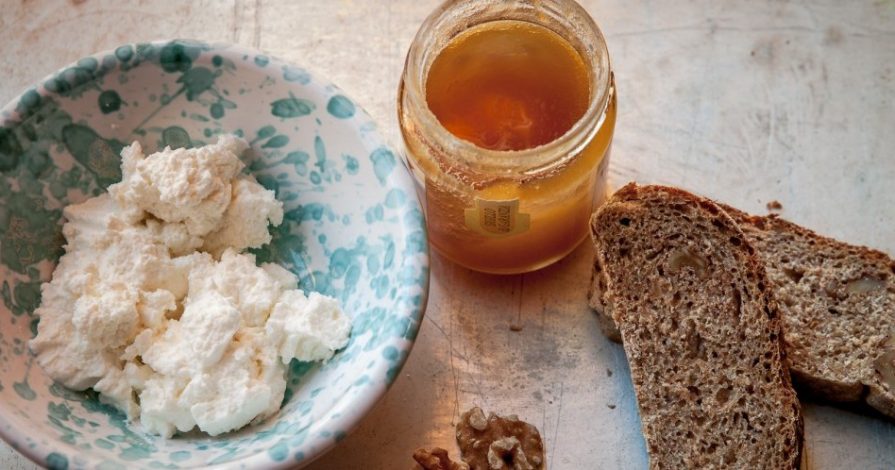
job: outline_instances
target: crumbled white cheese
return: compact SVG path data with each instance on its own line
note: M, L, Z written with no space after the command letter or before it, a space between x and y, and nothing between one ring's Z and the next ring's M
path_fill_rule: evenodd
M240 252L270 242L267 224L279 225L283 217L282 204L251 177L239 174L243 167L238 157L247 147L242 139L223 135L218 143L197 149L168 149L145 157L138 142L122 151L123 182L111 186L108 193L65 208L66 254L61 258L50 282L42 285L42 304L35 312L40 318L37 336L29 343L40 365L54 379L77 391L93 387L103 399L124 411L130 419L139 419L146 430L166 437L198 427L213 436L268 417L279 409L286 387L286 366L294 358L305 361L325 360L346 344L352 326L334 299L315 293L305 296L292 273L275 264L256 265L254 256Z
M123 180L109 188L109 192L118 204L125 209L129 216L139 218L143 210L165 222L172 223L183 222L190 235L201 237L218 228L221 220L232 199L232 182L244 167L238 156L248 147L244 140L228 135L221 137L218 143L194 149L168 149L149 156L144 156L140 144L136 142L122 151L122 166Z
M276 226L282 222L284 213L281 204L276 200L273 193L265 189L249 177L243 177L235 180L232 189L233 193L232 200L223 216L223 220L218 229L204 237L203 250L210 252L217 257L226 249L230 248L238 252L250 247L260 246L271 241L271 236L267 228L267 221Z
M278 348L279 354L284 364L288 364L293 358L303 361L314 361L328 359L332 354L332 350L338 348L350 331L350 322L342 313L335 299L312 292L308 298L301 291L291 290L283 293L274 307L266 323L266 329L268 336Z

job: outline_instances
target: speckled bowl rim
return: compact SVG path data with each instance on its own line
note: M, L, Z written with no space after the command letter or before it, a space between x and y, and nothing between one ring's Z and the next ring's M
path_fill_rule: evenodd
M136 47L142 44L148 44L159 47L174 41L179 41L207 46L216 50L219 55L237 58L246 54L251 55L263 54L286 65L295 65L290 62L248 47L225 42L210 42L192 39L175 38L171 39L127 43L83 57L47 75L15 96L0 109L0 127L21 121L21 117L15 108L26 94L36 91L40 97L50 97L59 93L47 90L44 84L69 68L74 67L82 60L92 58L101 63L104 57L111 54L120 47ZM388 391L395 381L390 381L382 388L370 389L379 392L375 396L363 395L366 399L359 403L344 396L340 397L329 410L328 424L344 429L350 434ZM266 453L260 452L230 461L200 468L230 468L239 466L244 468L293 469L306 467L335 447L338 442L331 440L326 444L318 447L300 463L285 461L277 462L270 459ZM396 378L400 374L416 342L416 337L427 307L430 280L428 236L423 239L424 249L422 255L414 264L424 268L425 275L421 287L421 301L418 307L406 307L414 320L406 354L398 359ZM44 457L56 449L38 444L31 448L26 444L22 434L15 435L0 426L0 437L16 451L38 465L45 465ZM423 212L411 177L402 162L401 168L394 176L404 189L414 195L410 200ZM371 134L370 143L364 146L392 148L377 129ZM344 94L339 87L310 68L302 64L305 70ZM355 101L358 114L373 121L364 108ZM406 221L399 224L404 234L411 232ZM421 218L419 229L427 235L425 218ZM320 420L310 425L312 430L322 425ZM96 76L104 75L110 71L97 71ZM400 290L409 290L411 286L402 286Z

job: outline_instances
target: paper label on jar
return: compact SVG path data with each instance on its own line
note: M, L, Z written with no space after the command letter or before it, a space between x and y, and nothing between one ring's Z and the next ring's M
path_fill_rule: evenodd
M509 236L525 232L529 229L530 219L529 214L519 213L519 200L488 200L475 198L475 207L465 209L465 223L469 229L480 234L493 237Z

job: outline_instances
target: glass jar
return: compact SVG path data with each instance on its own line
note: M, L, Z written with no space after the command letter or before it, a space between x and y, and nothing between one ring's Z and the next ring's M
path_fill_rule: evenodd
M430 242L442 255L459 264L478 271L502 274L520 273L539 269L564 257L588 236L590 215L606 198L609 155L616 117L615 87L605 40L593 20L582 7L572 0L456 0L444 3L425 20L410 47L398 93L398 116L406 148L405 161L413 174L426 212ZM545 144L521 150L491 150L457 137L445 128L427 104L426 83L431 66L442 50L458 35L471 28L506 20L523 21L548 28L570 44L585 63L589 85L589 101L583 115L564 134Z

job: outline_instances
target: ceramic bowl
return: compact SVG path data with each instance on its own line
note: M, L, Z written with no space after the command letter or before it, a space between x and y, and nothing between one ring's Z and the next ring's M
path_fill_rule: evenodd
M48 468L181 468L215 465L227 468L276 468L306 464L342 439L394 381L414 341L425 305L428 279L427 244L423 218L410 178L396 156L386 145L369 116L335 86L306 70L242 47L187 41L173 41L128 45L79 60L23 93L0 111L0 405L0 433L15 449ZM120 178L119 150L136 139L149 151L170 147L198 146L215 141L219 133L236 133L252 144L246 168L285 205L285 223L272 230L274 242L255 252L260 262L273 260L299 276L301 287L337 297L354 322L349 345L325 365L292 362L285 402L280 412L263 423L213 438L194 433L166 439L144 433L138 424L126 422L122 414L98 401L93 392L75 392L53 383L33 360L26 343L35 333L38 320L32 313L40 301L40 290L63 251L61 208L98 194Z

